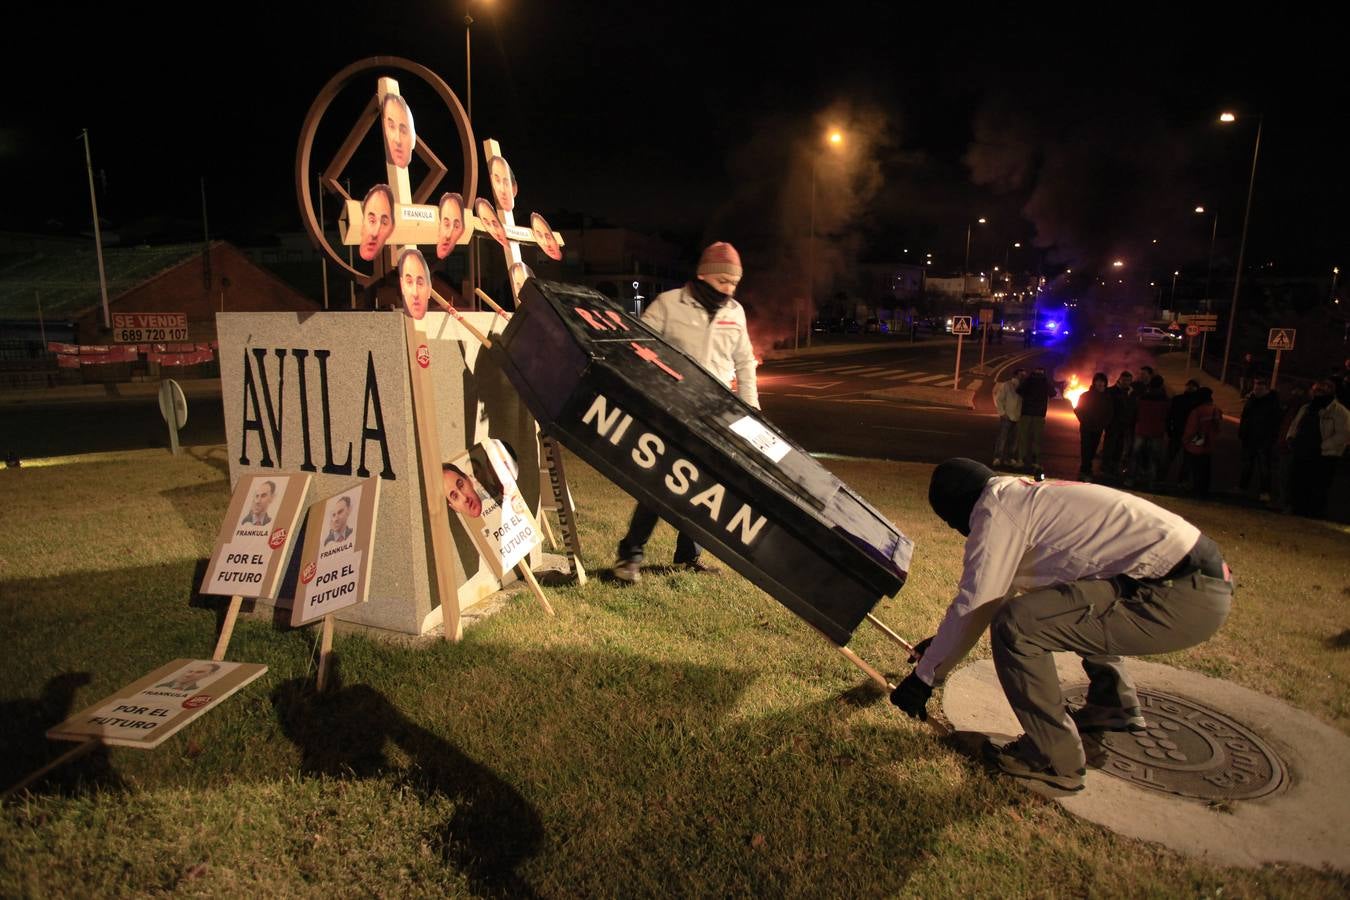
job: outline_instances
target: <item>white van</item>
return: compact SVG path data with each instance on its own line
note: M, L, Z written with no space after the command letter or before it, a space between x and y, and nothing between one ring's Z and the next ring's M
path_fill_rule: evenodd
M1180 333L1172 332L1153 326L1145 326L1137 327L1137 339L1139 343L1157 344L1162 343L1169 343L1182 340Z

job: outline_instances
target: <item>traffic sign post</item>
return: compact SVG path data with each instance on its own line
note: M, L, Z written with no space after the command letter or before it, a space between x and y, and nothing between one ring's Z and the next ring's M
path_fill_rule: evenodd
M1282 352L1286 350L1293 350L1295 342L1296 329L1288 328L1273 328L1269 331L1267 347L1276 351L1276 355L1270 385L1272 389L1276 388Z
M171 379L164 379L160 384L158 400L161 414L168 426L171 454L176 455L179 449L178 432L187 420L187 408L185 396L179 384Z
M964 336L970 334L972 320L971 316L953 316L952 332L957 335L958 339L954 379L953 384L953 390L958 390L959 384L960 366L963 340Z
M992 321L993 315L993 308L982 308L979 312L979 320L981 324L981 342L980 367L983 368L985 361L985 355L987 340L987 333L989 325Z

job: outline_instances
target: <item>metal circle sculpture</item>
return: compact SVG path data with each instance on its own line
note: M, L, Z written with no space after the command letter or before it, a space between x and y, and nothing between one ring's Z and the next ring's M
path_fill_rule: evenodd
M461 196L476 197L478 165L472 128L466 112L457 97L443 79L426 67L406 59L380 56L367 58L344 68L324 85L309 108L301 131L296 160L296 189L302 220L310 238L332 263L364 287L376 280L380 273L368 274L355 269L328 241L315 213L310 174L314 138L320 122L335 98L355 80L372 72L394 70L410 73L429 85L445 104L457 129L465 165ZM322 186L345 201L352 199L338 179L366 134L378 123L379 113L374 95L342 145L321 174ZM417 140L415 151L431 170L418 186L412 197L414 203L425 203L449 171L424 140Z

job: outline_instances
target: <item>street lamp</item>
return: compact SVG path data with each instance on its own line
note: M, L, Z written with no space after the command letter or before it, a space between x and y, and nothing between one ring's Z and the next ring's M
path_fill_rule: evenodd
M1235 273L1233 294L1232 298L1220 382L1225 383L1231 349L1242 270L1245 254L1245 246L1248 230L1253 192L1263 123L1263 115L1258 114L1256 118L1258 123L1254 144L1251 169L1238 259ZM1230 112L1223 112L1219 120L1224 123L1231 123L1237 121L1237 116Z
M812 154L811 180L810 231L810 241L808 246L809 312L812 318L808 318L807 347L811 347L812 337L811 323L816 309L815 298L814 258L815 238L816 194L817 166L819 159L819 154ZM838 147L842 145L843 135L838 129L831 129L826 139L829 145L833 147Z
M1339 266L1332 266L1333 277L1331 283L1330 297L1329 298L1333 303L1336 302L1336 287L1339 275Z
M472 128L472 89L471 66L471 27L475 21L468 11L474 0L466 0L463 22L465 26L466 99L466 113ZM477 289L481 286L479 247L475 233L469 243L469 281L474 290L473 299L474 309L478 307ZM492 0L478 0L478 2L486 4ZM471 199L465 202L471 204Z
M972 229L972 224L968 223L967 230L965 253L965 258L962 271L963 281L962 299L964 300L967 289L967 280L969 268L969 259ZM988 220L984 217L979 217L976 224L986 225Z

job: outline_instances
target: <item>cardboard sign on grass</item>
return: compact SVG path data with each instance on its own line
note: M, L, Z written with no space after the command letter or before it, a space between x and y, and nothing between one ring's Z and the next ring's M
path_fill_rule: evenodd
M307 514L305 542L301 550L300 582L292 609L291 624L296 627L317 620L330 613L367 600L380 486L379 478L368 478L351 488L312 505Z
M500 441L491 440L476 445L443 466L443 484L447 501L478 550L498 579L514 568L542 540L539 528L516 484L514 461Z
M201 593L250 598L275 598L285 570L288 553L308 490L311 476L307 474L271 474L264 476L244 476L238 480L202 582Z
M259 664L178 659L159 668L48 730L47 737L54 740L86 741L92 738L109 745L149 749L156 747L183 727L267 671L267 666Z

